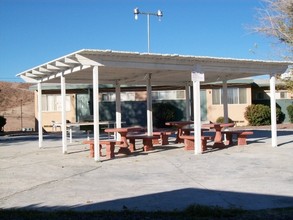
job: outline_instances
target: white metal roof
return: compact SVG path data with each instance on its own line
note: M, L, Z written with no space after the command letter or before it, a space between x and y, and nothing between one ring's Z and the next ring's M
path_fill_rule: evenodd
M199 65L202 71L205 75L205 83L226 80L276 73L284 73L288 66L293 63L282 61L273 61L253 60L209 57L172 54L155 54L132 52L105 50L99 50L83 49L48 62L18 74L17 75L27 82L40 82L60 83L60 74L64 73L66 76L66 83L92 83L92 70L93 66L99 66L99 84L112 84L119 80L121 84L130 85L145 85L146 80L145 75L151 73L152 85L177 85L184 84L191 81L191 73L195 66Z

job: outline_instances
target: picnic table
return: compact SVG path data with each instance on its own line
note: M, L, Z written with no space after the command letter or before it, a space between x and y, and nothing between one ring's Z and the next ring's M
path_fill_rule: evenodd
M235 124L233 123L212 123L208 124L202 124L202 127L205 128L215 129L214 144L213 146L216 147L225 147L225 144L223 143L222 136L222 129L225 128L230 127L234 127Z
M172 121L164 123L169 126L175 126L177 129L176 139L175 142L178 143L182 143L185 141L180 138L180 134L181 136L183 132L183 130L182 130L184 126L189 125L195 123L192 121Z
M140 127L125 127L121 128L108 128L104 130L105 132L110 133L116 133L116 132L120 134L121 138L121 140L122 144L118 146L121 148L119 149L118 153L121 153L130 154L131 152L128 147L129 147L129 145L127 141L127 134L130 132L138 132L142 131L142 128Z

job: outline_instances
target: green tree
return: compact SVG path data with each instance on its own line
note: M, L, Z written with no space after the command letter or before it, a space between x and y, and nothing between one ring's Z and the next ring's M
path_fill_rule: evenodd
M271 123L271 111L270 107L265 105L259 104L253 105L255 104L248 106L247 105L246 110L244 116L247 121L248 121L250 125L255 126L266 125L270 125ZM280 108L276 108L276 116L277 124L279 124L283 122L285 118L285 114L282 112Z
M154 127L158 128L162 128L169 127L164 124L168 121L177 121L182 119L183 117L183 112L179 108L174 105L173 105L170 103L154 103L153 106L153 123Z

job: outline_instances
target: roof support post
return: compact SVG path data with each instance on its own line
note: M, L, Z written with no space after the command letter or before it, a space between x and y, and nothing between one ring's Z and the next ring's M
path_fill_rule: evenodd
M270 98L271 116L271 135L272 147L277 147L277 130L276 113L276 104L275 87L276 79L275 74L271 74L270 77Z
M120 82L117 80L115 84L116 101L116 126L117 128L121 128L121 91ZM116 136L117 138L117 140L121 140L121 137L120 133L117 132Z
M189 121L190 119L190 89L189 84L190 83L186 82L185 89L185 94L186 110L186 120Z
M66 90L65 77L63 73L60 78L61 78L61 97L62 107L61 114L62 132L62 148L63 154L66 154L67 152L67 134L66 117Z
M152 110L152 96L151 79L151 73L150 73L148 74L147 75L147 132L148 136L152 136L153 134L153 127Z
M194 122L194 153L195 155L200 154L202 154L201 141L201 120L200 93L200 81L204 81L204 75L205 74L201 73L201 67L198 65L196 65L194 71L192 71L191 76L193 84L193 102L194 116L193 114Z
M95 161L99 161L100 159L100 153L99 145L100 147L99 134L99 68L98 66L94 66L93 69L93 98L94 124L94 159Z
M193 101L194 117L193 115L194 121L194 153L195 155L200 154L202 153L201 144L201 121L200 102L200 82L198 81L193 81Z
M223 110L224 122L227 123L229 122L228 115L228 94L227 81L226 79L222 81L223 85L222 83L223 95Z
M39 144L39 148L42 148L43 139L43 135L42 120L42 87L41 82L38 82L38 130Z

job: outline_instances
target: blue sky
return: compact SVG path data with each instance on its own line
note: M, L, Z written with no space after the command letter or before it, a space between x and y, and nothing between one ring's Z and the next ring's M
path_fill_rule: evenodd
M0 81L15 81L22 82L15 75L26 70L81 49L107 49L124 51L147 52L147 17L141 14L136 22L132 10L137 7L144 12L155 12L159 9L163 11L163 17L160 22L156 16L151 16L150 23L150 52L159 53L236 58L253 59L277 59L271 46L272 40L258 34L253 33L247 28L257 24L256 15L256 8L261 6L261 2L257 0L0 0Z

